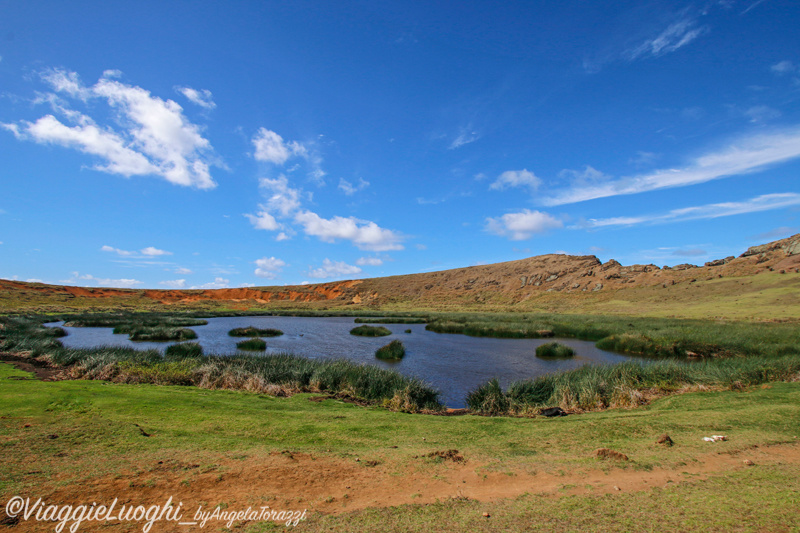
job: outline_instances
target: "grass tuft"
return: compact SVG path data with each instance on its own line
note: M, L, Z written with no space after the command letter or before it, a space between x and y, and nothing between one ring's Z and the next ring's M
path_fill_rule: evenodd
M574 356L575 352L572 348L556 342L551 342L540 345L535 349L536 357L545 358L568 358Z
M275 337L283 335L283 331L277 329L269 328L260 329L252 326L241 328L235 328L229 331L227 335L234 337Z
M266 350L267 345L265 341L259 338L252 338L242 341L238 342L236 345L237 349L241 350L258 351L262 351Z

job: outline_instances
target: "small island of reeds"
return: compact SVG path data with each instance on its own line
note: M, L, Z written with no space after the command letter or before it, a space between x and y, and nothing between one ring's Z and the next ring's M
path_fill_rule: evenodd
M567 358L575 355L575 351L571 348L557 342L551 342L538 346L536 349L536 357L547 358Z
M241 328L235 328L229 331L229 336L236 337L275 337L283 335L282 331L277 329L269 328L260 329L252 326Z
M265 341L259 338L252 338L242 341L238 342L236 345L238 350L259 351L265 351L267 346Z
M401 341L397 340L393 340L388 344L378 349L375 354L375 358L386 360L398 360L403 358L405 354L405 348Z
M360 336L375 337L391 335L391 331L383 326L375 327L366 325L362 325L352 329L349 334Z

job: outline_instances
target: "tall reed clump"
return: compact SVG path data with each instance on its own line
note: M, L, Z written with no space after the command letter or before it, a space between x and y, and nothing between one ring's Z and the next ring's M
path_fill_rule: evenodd
M386 360L397 360L402 359L405 355L405 348L401 341L397 340L393 340L388 344L378 349L375 354L375 358Z
M350 332L351 335L373 337L384 336L391 335L391 331L384 327L375 327L366 325L362 325L352 329Z
M59 333L42 325L36 318L0 318L0 350L25 354L64 367L69 377L83 379L99 379L124 383L147 383L171 385L191 385L213 389L237 389L282 396L296 392L323 392L383 405L387 408L412 412L442 410L438 391L419 379L406 377L397 372L370 365L362 365L346 360L312 359L286 354L254 355L238 354L230 356L201 355L191 342L170 346L164 355L156 350L140 350L124 347L102 347L91 349L67 349L53 336Z
M129 335L131 341L180 341L196 339L198 335L193 330L186 328L177 328L156 326L158 327L144 327L133 330Z
M498 406L505 406L507 414L528 414L544 407L558 406L566 410L594 410L612 407L630 407L646 403L649 398L694 388L737 389L772 381L800 381L800 356L789 355L778 357L760 357L713 359L692 363L673 360L662 360L644 363L631 361L610 365L589 365L573 370L544 375L534 379L511 383L505 392L501 391L495 379L467 394L467 404L472 411L485 414L498 414Z

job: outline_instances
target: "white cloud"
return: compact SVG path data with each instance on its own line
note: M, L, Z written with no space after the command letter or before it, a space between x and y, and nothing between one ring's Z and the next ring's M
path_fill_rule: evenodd
M792 61L787 60L783 60L778 63L771 66L770 69L774 72L778 74L790 74L795 72L800 71L800 67L796 66Z
M273 163L277 165L283 165L291 156L306 156L308 152L306 148L301 144L294 141L286 143L282 137L275 132L262 127L257 132L252 141L255 148L254 158L259 161Z
M89 281L100 287L117 288L133 288L137 285L140 285L144 282L134 279L120 279L98 278L90 274L80 275L79 272L73 272L72 277L68 280L61 280L61 283L68 284L74 284Z
M455 149L467 144L474 142L480 139L480 135L477 131L472 131L473 129L471 125L461 128L458 135L451 143L447 149Z
M172 252L161 250L151 246L144 248L138 252L134 251L129 251L116 248L107 245L101 246L101 251L115 253L122 257L153 257L167 255L172 255Z
M186 283L186 279L180 279L176 280L172 280L162 281L158 284L174 289L181 289L185 288Z
M488 187L493 190L503 190L509 187L527 187L532 191L536 190L541 183L541 180L532 173L526 169L516 171L508 171L504 172Z
M178 267L173 271L178 274L185 275L193 274L193 271L187 268L182 267Z
M586 224L570 227L576 229L583 227L595 228L613 226L635 225L649 223L664 223L716 218L777 209L800 205L800 193L775 193L758 196L741 202L727 202L676 209L664 214L653 214L631 217L614 217L602 219L590 219Z
M299 208L301 204L300 198L302 194L302 190L289 187L288 179L283 175L275 179L262 178L259 182L259 186L266 191L270 195L265 208L262 205L262 209L269 211L276 211L283 216L288 216Z
M684 168L665 169L642 175L617 179L609 179L601 183L590 186L580 184L558 192L554 195L540 200L544 205L553 206L573 203L612 196L634 194L654 190L692 185L726 177L756 172L762 170L766 167L800 157L800 128L776 133L757 135L746 137L720 151L709 153L697 158Z
M336 277L345 277L361 273L362 269L356 266L346 264L345 262L339 261L332 261L327 258L324 259L322 267L310 270L308 274L311 277L317 279L324 279Z
M105 160L105 164L94 165L96 170L128 177L136 175L157 175L175 184L206 189L216 187L209 172L209 163L204 155L212 149L209 141L202 136L200 127L187 120L180 105L171 100L164 100L139 87L128 85L104 76L94 86L84 87L76 73L62 70L51 70L41 76L56 92L84 102L94 98L104 98L110 106L118 111L118 128L98 125L91 117L61 105L54 106L72 125L65 124L52 115L46 115L35 122L21 121L17 124L2 124L19 139L29 139L41 144L55 144L75 149ZM41 101L48 100L52 103L56 96L50 95Z
M673 23L656 37L645 41L633 49L628 51L626 55L628 59L633 60L645 57L658 57L677 50L688 44L707 31L708 27L702 26L698 27L696 21L690 18L686 18Z
M361 220L351 217L347 218L336 216L331 219L324 219L315 213L308 211L302 211L295 216L294 220L303 226L306 235L315 236L325 242L333 242L337 239L351 240L359 249L374 251L400 250L404 248L400 243L402 236L394 231L382 228L373 222Z
M341 178L339 183L338 188L342 190L346 195L350 196L364 189L370 185L369 182L360 177L358 184L354 185L345 179Z
M215 289L228 288L230 280L220 277L216 277L214 281L202 285L190 287L192 289Z
M150 246L143 249L141 251L142 254L147 256L154 257L152 256L172 255L172 252L167 251L158 249L154 247Z
M779 111L766 105L760 105L751 107L744 111L744 115L749 119L751 123L759 123L766 122L773 119L778 118L783 114Z
M254 261L257 267L254 272L256 276L269 279L274 279L278 277L281 270L286 264L283 260L272 257L265 257Z
M509 213L497 218L486 218L486 230L492 233L502 236L507 236L512 240L525 240L530 238L535 234L541 234L551 229L555 229L563 227L563 223L551 215L544 212L525 210L517 213Z
M25 280L25 281L31 283L44 283L44 281L40 279L36 278L30 278Z
M106 245L101 247L101 251L115 253L121 256L125 257L129 256L136 255L136 252L123 250Z
M248 214L243 215L248 218L255 229L258 229L272 231L279 229L281 226L274 217L262 208L256 215Z
M205 89L200 91L194 89L189 87L176 87L176 90L193 103L202 107L210 110L216 107L211 91Z
M356 262L357 265L362 266L379 266L383 264L383 260L379 258L375 257L360 257Z

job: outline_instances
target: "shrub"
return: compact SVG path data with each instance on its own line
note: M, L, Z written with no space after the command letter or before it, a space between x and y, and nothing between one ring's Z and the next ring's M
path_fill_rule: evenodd
M398 360L404 357L405 353L405 348L401 341L397 340L393 340L388 344L378 349L375 354L376 358L387 360Z
M572 348L556 342L551 342L540 345L536 349L536 356L544 358L565 358L574 356L575 352Z
M229 336L238 337L276 337L284 334L281 330L270 328L260 329L252 326L241 328L235 328L229 331Z
M243 350L258 351L262 351L266 350L266 342L259 338L252 338L247 340L241 341L236 344L237 349Z
M376 327L365 325L364 325L351 329L350 334L360 336L375 337L391 335L391 331L384 327Z

